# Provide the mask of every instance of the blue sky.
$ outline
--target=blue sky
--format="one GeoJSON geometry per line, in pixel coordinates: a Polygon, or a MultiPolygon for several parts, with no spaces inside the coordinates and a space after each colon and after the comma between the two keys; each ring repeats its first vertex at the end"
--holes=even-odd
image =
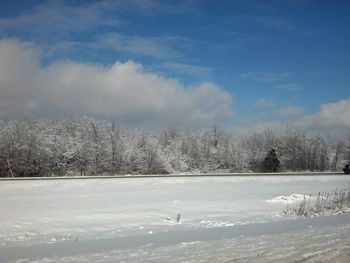
{"type": "MultiPolygon", "coordinates": [[[[0,5],[0,39],[3,43],[3,54],[21,54],[12,69],[8,69],[9,56],[2,58],[6,72],[18,72],[12,76],[0,76],[1,92],[5,94],[12,93],[11,98],[16,98],[11,104],[31,105],[14,110],[0,99],[0,118],[15,118],[25,112],[40,116],[51,115],[82,115],[86,106],[73,107],[74,102],[85,92],[83,87],[75,90],[70,98],[71,102],[63,107],[55,106],[61,102],[48,97],[49,105],[30,96],[20,86],[24,84],[14,80],[19,73],[27,76],[29,69],[23,69],[23,60],[36,67],[37,79],[33,80],[33,94],[46,93],[46,87],[36,91],[38,85],[47,85],[49,76],[55,84],[55,92],[65,85],[62,81],[75,71],[81,79],[87,73],[89,78],[96,73],[96,78],[88,82],[103,86],[103,75],[107,78],[115,68],[119,67],[104,90],[91,87],[86,92],[92,94],[90,105],[94,104],[95,111],[85,112],[97,117],[116,118],[126,122],[163,125],[167,124],[182,125],[209,126],[215,123],[227,128],[250,127],[255,129],[269,125],[278,127],[289,124],[317,130],[349,129],[341,123],[344,118],[349,120],[350,46],[350,1],[329,1],[316,0],[216,1],[203,0],[171,1],[143,0],[119,1],[3,1],[0,5]],[[139,111],[124,107],[114,109],[117,113],[113,116],[113,95],[135,106],[142,104],[139,111]],[[153,92],[159,96],[157,108],[139,101],[135,96],[148,97],[151,101],[153,92]],[[187,111],[198,111],[182,122],[180,117],[187,111]],[[109,109],[101,109],[104,97],[110,100],[109,109]],[[147,89],[148,81],[155,80],[154,88],[147,89]],[[334,123],[334,114],[340,114],[339,123],[334,123]],[[99,104],[93,100],[95,91],[99,100],[99,104]],[[121,81],[124,75],[128,77],[126,82],[121,81]],[[124,93],[130,89],[137,93],[124,93]],[[176,106],[187,100],[188,104],[176,106]],[[140,78],[140,84],[132,81],[140,78]],[[113,88],[114,79],[118,84],[113,88]]],[[[62,93],[82,84],[78,80],[61,89],[62,93]]]]}

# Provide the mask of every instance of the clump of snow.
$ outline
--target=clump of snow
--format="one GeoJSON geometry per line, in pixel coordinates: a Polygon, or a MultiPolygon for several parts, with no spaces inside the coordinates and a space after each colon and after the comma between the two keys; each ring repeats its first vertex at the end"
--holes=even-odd
{"type": "Polygon", "coordinates": [[[271,199],[264,201],[266,202],[273,203],[277,203],[288,204],[301,201],[304,199],[304,194],[301,194],[295,193],[288,196],[278,196],[271,199]]]}

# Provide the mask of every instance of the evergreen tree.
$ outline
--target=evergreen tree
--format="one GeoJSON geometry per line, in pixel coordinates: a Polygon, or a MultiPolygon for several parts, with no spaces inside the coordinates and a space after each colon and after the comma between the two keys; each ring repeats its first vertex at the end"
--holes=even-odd
{"type": "Polygon", "coordinates": [[[278,172],[281,164],[280,157],[278,151],[279,150],[275,147],[271,147],[269,151],[268,152],[267,156],[264,160],[263,162],[263,166],[264,172],[278,172]]]}

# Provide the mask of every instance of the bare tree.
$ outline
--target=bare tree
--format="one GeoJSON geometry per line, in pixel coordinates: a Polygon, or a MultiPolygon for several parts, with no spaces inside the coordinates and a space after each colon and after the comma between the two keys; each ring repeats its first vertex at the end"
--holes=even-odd
{"type": "Polygon", "coordinates": [[[339,159],[343,151],[343,149],[344,141],[338,141],[335,147],[335,151],[334,156],[332,162],[332,171],[336,171],[337,170],[337,166],[339,161],[339,159]]]}
{"type": "Polygon", "coordinates": [[[221,133],[223,132],[218,131],[218,129],[217,125],[214,125],[213,131],[211,136],[211,140],[213,147],[217,147],[219,143],[219,141],[223,134],[221,133]]]}
{"type": "Polygon", "coordinates": [[[114,121],[113,121],[110,128],[109,133],[110,140],[111,146],[111,164],[112,172],[120,172],[122,165],[123,157],[123,153],[124,149],[123,144],[121,137],[121,130],[119,124],[116,128],[114,121]]]}

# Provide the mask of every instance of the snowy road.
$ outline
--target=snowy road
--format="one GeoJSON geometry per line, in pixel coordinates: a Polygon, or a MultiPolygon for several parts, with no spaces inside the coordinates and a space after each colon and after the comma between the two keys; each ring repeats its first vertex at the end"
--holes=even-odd
{"type": "Polygon", "coordinates": [[[209,262],[214,260],[218,262],[234,261],[241,262],[266,262],[325,261],[348,262],[350,258],[350,215],[341,215],[306,219],[286,218],[281,215],[281,211],[288,205],[296,204],[304,194],[315,194],[321,191],[328,191],[349,186],[350,177],[342,175],[323,176],[316,177],[304,176],[292,177],[234,177],[162,178],[132,179],[41,181],[0,181],[0,188],[0,262],[174,262],[209,262]],[[179,212],[182,218],[179,224],[174,221],[179,212]]]}

